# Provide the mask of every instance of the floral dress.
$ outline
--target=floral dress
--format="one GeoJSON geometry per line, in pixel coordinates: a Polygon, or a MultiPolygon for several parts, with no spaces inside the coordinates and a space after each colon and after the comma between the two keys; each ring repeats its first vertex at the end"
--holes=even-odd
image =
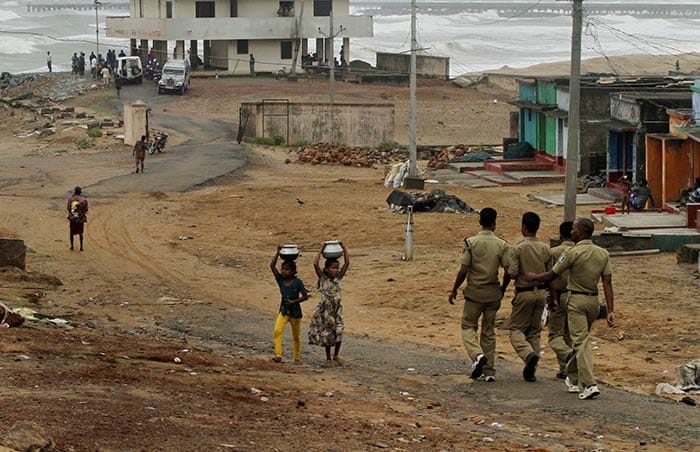
{"type": "Polygon", "coordinates": [[[341,278],[330,279],[324,275],[319,280],[319,291],[321,295],[321,300],[316,307],[312,316],[308,335],[310,345],[331,346],[341,342],[344,326],[341,301],[341,278]]]}

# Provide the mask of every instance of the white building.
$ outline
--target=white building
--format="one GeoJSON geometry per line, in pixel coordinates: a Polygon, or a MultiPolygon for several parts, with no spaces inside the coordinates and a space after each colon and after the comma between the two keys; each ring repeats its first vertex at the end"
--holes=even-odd
{"type": "Polygon", "coordinates": [[[132,53],[144,56],[151,47],[160,61],[167,60],[168,41],[175,41],[175,58],[183,58],[186,49],[199,56],[208,67],[225,69],[237,74],[249,73],[249,56],[254,53],[256,72],[276,72],[283,67],[290,68],[294,54],[294,41],[299,38],[300,46],[297,64],[301,64],[301,55],[307,53],[309,39],[316,39],[316,48],[320,56],[325,54],[328,61],[329,38],[332,34],[343,42],[345,61],[350,62],[350,37],[373,37],[373,24],[371,16],[350,16],[349,11],[349,0],[130,0],[130,17],[108,17],[106,21],[107,37],[131,38],[132,53]],[[330,29],[330,15],[333,8],[333,33],[330,29]],[[198,41],[203,41],[203,48],[198,50],[198,41]]]}

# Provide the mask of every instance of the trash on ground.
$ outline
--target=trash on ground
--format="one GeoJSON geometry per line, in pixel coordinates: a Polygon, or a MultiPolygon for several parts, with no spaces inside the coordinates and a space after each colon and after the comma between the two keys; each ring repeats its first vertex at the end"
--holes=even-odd
{"type": "MultiPolygon", "coordinates": [[[[394,164],[389,167],[385,179],[384,183],[385,187],[389,187],[398,188],[402,186],[405,178],[408,174],[410,165],[410,161],[406,159],[406,161],[399,163],[394,164]]],[[[417,172],[416,177],[422,177],[423,175],[420,169],[416,168],[417,172]]]]}
{"type": "Polygon", "coordinates": [[[484,146],[471,146],[460,144],[444,148],[431,159],[427,166],[431,169],[439,169],[445,167],[450,163],[457,162],[472,162],[488,160],[492,158],[491,154],[484,151],[484,146]]]}
{"type": "Polygon", "coordinates": [[[657,384],[656,394],[700,394],[700,359],[694,359],[686,363],[677,367],[676,374],[677,378],[674,384],[662,383],[657,384]]]}
{"type": "Polygon", "coordinates": [[[397,190],[393,191],[386,200],[393,212],[405,213],[407,206],[413,206],[414,212],[438,212],[468,214],[476,211],[456,196],[446,194],[442,189],[436,189],[429,192],[404,192],[397,190]]]}

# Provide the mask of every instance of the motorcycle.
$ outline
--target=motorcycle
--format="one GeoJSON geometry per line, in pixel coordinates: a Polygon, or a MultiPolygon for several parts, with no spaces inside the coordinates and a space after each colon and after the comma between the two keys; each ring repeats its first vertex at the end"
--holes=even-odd
{"type": "Polygon", "coordinates": [[[156,133],[148,148],[148,154],[151,155],[162,152],[167,142],[168,134],[164,132],[160,133],[156,133]]]}
{"type": "Polygon", "coordinates": [[[144,77],[148,80],[153,80],[157,82],[161,76],[161,72],[157,60],[149,60],[146,64],[144,71],[144,77]]]}

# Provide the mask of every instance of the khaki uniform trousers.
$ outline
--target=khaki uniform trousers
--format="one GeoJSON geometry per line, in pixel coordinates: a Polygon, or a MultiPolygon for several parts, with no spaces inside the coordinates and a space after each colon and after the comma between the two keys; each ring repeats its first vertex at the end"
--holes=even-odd
{"type": "Polygon", "coordinates": [[[590,296],[578,294],[572,294],[569,298],[567,305],[568,328],[574,352],[574,356],[567,364],[566,371],[572,384],[579,384],[586,387],[596,384],[595,378],[593,372],[593,361],[591,349],[589,342],[589,335],[590,329],[593,323],[597,318],[599,311],[599,305],[597,296],[590,296]]]}
{"type": "Polygon", "coordinates": [[[474,361],[476,356],[483,353],[487,358],[487,363],[484,367],[483,376],[495,376],[495,355],[496,345],[495,322],[496,314],[501,305],[501,300],[493,302],[476,302],[465,298],[461,327],[464,346],[470,359],[474,361]],[[482,318],[480,340],[477,339],[477,333],[479,316],[482,318]]]}
{"type": "Polygon", "coordinates": [[[568,298],[568,294],[562,294],[560,299],[559,306],[557,310],[549,313],[548,320],[548,344],[555,353],[559,364],[559,372],[564,373],[569,355],[572,351],[571,345],[571,341],[568,329],[566,307],[568,298]]]}
{"type": "Polygon", "coordinates": [[[547,294],[545,290],[535,289],[536,290],[516,293],[512,303],[510,335],[510,340],[514,349],[524,362],[530,353],[540,354],[540,340],[542,315],[546,304],[546,298],[547,294]]]}

